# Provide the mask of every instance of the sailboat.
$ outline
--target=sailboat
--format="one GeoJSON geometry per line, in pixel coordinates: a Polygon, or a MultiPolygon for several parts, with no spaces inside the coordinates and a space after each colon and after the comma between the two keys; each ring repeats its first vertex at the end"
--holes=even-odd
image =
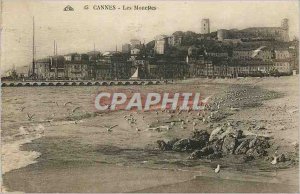
{"type": "Polygon", "coordinates": [[[130,79],[135,80],[141,79],[139,77],[139,67],[137,67],[136,71],[134,73],[130,78],[130,79]]]}

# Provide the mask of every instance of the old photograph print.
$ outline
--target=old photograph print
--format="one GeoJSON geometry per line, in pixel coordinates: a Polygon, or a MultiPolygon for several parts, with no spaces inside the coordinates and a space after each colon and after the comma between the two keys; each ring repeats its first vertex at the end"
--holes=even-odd
{"type": "Polygon", "coordinates": [[[0,0],[1,123],[1,192],[42,193],[261,193],[299,193],[299,2],[295,0],[269,1],[200,1],[80,1],[38,0],[0,0]]]}

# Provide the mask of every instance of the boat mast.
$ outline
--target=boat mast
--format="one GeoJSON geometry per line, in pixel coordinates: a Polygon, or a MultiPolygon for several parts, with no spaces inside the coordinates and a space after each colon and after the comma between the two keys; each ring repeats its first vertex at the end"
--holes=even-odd
{"type": "Polygon", "coordinates": [[[33,53],[32,64],[32,76],[35,77],[35,26],[34,15],[33,18],[33,51],[32,55],[33,53]]]}

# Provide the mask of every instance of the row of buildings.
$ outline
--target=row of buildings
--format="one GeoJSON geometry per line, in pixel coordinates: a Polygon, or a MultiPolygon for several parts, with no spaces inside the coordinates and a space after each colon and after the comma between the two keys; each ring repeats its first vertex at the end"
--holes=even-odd
{"type": "Polygon", "coordinates": [[[139,75],[141,79],[145,78],[157,78],[176,79],[176,78],[209,76],[218,77],[226,77],[260,75],[267,75],[275,72],[287,75],[291,74],[293,70],[297,69],[298,63],[297,49],[293,47],[277,49],[273,49],[266,47],[254,49],[244,48],[232,51],[231,56],[225,51],[205,51],[195,53],[196,49],[191,47],[188,51],[186,57],[170,58],[162,56],[159,57],[145,56],[133,54],[127,54],[116,51],[102,53],[98,52],[91,52],[83,54],[73,53],[62,56],[53,56],[36,61],[36,73],[38,79],[69,79],[73,80],[96,79],[129,79],[134,72],[139,68],[139,75]]]}

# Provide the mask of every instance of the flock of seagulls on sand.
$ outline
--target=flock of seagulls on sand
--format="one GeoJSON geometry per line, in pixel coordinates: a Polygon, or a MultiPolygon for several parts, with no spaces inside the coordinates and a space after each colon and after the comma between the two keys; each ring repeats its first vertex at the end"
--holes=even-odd
{"type": "MultiPolygon", "coordinates": [[[[202,121],[203,123],[207,123],[209,119],[213,117],[221,108],[226,106],[225,102],[229,100],[234,100],[229,96],[225,97],[215,98],[213,104],[208,104],[208,102],[213,96],[209,96],[201,101],[204,106],[201,113],[197,111],[197,118],[188,116],[192,114],[190,109],[188,110],[161,110],[162,114],[163,112],[167,113],[168,117],[170,121],[165,122],[166,125],[157,126],[160,122],[159,118],[162,118],[158,110],[155,111],[155,115],[157,116],[156,123],[152,124],[147,124],[148,129],[147,127],[146,131],[150,130],[160,132],[164,129],[166,130],[170,130],[176,126],[176,123],[180,123],[180,128],[185,129],[187,124],[191,123],[193,131],[197,131],[196,126],[198,125],[197,121],[202,121]],[[180,118],[176,119],[175,117],[183,116],[182,114],[186,111],[189,115],[184,119],[180,118]],[[211,111],[209,115],[205,116],[207,111],[211,111]]],[[[143,131],[139,127],[138,119],[134,117],[132,113],[128,115],[123,116],[130,126],[138,132],[143,131]]],[[[29,135],[28,129],[23,126],[19,128],[19,135],[29,135]]],[[[115,127],[119,125],[103,125],[102,127],[106,129],[107,132],[111,133],[115,127]]],[[[74,107],[72,110],[68,108],[69,114],[71,115],[81,108],[81,106],[74,107]]],[[[33,121],[35,114],[27,113],[27,117],[28,121],[33,121]]],[[[214,169],[215,173],[219,173],[221,166],[218,164],[216,168],[214,169]]],[[[45,132],[43,127],[38,127],[37,129],[41,134],[45,132]]],[[[73,104],[73,103],[69,101],[63,104],[64,107],[66,107],[73,104]]],[[[228,105],[231,111],[238,111],[239,109],[228,105]]],[[[259,51],[265,47],[261,47],[254,51],[255,57],[259,51]]],[[[275,157],[271,163],[273,165],[277,163],[277,157],[275,157]]],[[[23,106],[19,109],[22,113],[27,108],[23,106]]],[[[235,93],[231,93],[237,97],[241,94],[235,93]]],[[[145,124],[145,116],[141,116],[143,121],[145,124]]],[[[58,101],[54,103],[59,107],[58,101]]],[[[246,90],[243,90],[242,93],[246,92],[246,90]]],[[[54,114],[52,117],[56,116],[54,114]]]]}

